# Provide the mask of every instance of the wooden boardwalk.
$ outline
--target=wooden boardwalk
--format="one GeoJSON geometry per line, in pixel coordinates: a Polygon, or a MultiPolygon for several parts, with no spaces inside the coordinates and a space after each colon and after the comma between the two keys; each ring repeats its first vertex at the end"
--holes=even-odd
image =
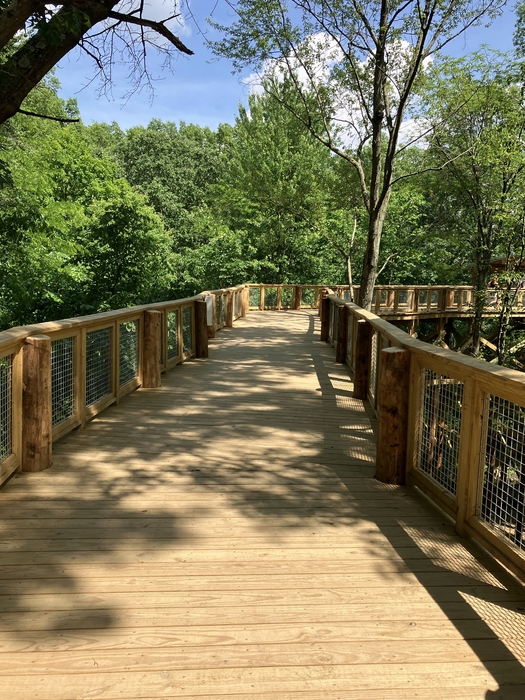
{"type": "Polygon", "coordinates": [[[138,391],[99,416],[84,431],[72,433],[54,446],[54,465],[48,472],[15,476],[0,492],[2,544],[0,554],[0,700],[132,699],[177,698],[208,700],[452,700],[525,698],[525,599],[522,588],[478,548],[457,537],[444,518],[418,494],[401,487],[390,487],[374,481],[374,417],[363,403],[353,399],[347,367],[335,365],[333,349],[318,340],[318,318],[311,312],[252,313],[212,341],[209,360],[189,362],[164,375],[162,389],[138,391]]]}

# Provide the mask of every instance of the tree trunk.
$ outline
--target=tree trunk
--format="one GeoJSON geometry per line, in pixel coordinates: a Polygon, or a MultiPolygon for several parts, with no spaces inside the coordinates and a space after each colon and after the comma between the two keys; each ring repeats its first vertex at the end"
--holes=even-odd
{"type": "Polygon", "coordinates": [[[374,288],[378,272],[378,265],[382,232],[390,197],[390,190],[389,190],[376,211],[371,211],[370,215],[368,232],[367,247],[364,260],[361,281],[361,288],[360,303],[363,308],[370,311],[372,307],[374,288]]]}
{"type": "Polygon", "coordinates": [[[472,328],[472,354],[476,357],[479,355],[483,316],[486,300],[489,275],[491,252],[489,246],[484,246],[478,254],[477,276],[474,295],[475,299],[475,313],[472,328]]]}

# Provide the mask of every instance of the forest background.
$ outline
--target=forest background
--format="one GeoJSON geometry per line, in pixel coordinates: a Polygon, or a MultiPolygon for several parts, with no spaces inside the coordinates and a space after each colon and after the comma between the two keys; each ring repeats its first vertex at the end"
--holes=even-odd
{"type": "MultiPolygon", "coordinates": [[[[234,125],[222,124],[216,129],[153,119],[149,125],[122,130],[116,123],[61,123],[18,114],[0,126],[0,328],[174,298],[244,282],[307,284],[347,284],[349,267],[358,283],[366,239],[367,215],[354,168],[324,147],[272,96],[260,92],[250,96],[248,108],[240,107],[234,125]]],[[[457,60],[440,55],[430,64],[418,84],[416,106],[409,115],[383,235],[378,278],[379,284],[470,284],[491,257],[506,256],[521,261],[525,253],[525,152],[524,145],[523,10],[518,6],[514,53],[508,55],[486,50],[457,60]],[[425,133],[425,139],[411,142],[415,133],[425,133]]],[[[23,106],[26,110],[66,118],[80,118],[76,101],[59,98],[59,83],[52,74],[30,93],[23,106]]],[[[517,272],[509,269],[507,277],[515,283],[517,272]]]]}

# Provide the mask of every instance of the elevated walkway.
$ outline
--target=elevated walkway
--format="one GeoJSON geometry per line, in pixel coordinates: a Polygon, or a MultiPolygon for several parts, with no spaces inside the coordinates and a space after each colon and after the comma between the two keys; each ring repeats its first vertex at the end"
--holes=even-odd
{"type": "Polygon", "coordinates": [[[335,364],[333,348],[320,341],[317,311],[252,313],[210,341],[210,358],[180,364],[164,375],[161,389],[140,389],[104,411],[81,431],[69,433],[53,445],[53,467],[37,474],[15,473],[0,491],[2,545],[0,557],[0,699],[5,700],[134,699],[173,698],[217,700],[471,700],[525,698],[525,599],[522,587],[474,543],[458,537],[447,519],[414,490],[375,482],[375,417],[368,404],[354,398],[347,365],[335,364]]]}

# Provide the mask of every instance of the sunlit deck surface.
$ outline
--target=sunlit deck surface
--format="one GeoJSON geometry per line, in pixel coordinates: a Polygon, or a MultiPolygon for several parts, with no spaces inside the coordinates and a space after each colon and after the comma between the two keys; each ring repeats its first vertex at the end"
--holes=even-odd
{"type": "Polygon", "coordinates": [[[374,481],[375,420],[369,408],[354,398],[347,367],[335,364],[333,349],[319,340],[318,317],[312,312],[254,312],[211,340],[210,360],[191,361],[163,376],[163,388],[136,392],[54,446],[54,466],[44,474],[16,475],[0,492],[2,541],[0,572],[0,699],[7,700],[202,698],[209,700],[372,700],[525,698],[525,599],[522,588],[479,548],[456,536],[444,517],[415,492],[374,481]]]}

